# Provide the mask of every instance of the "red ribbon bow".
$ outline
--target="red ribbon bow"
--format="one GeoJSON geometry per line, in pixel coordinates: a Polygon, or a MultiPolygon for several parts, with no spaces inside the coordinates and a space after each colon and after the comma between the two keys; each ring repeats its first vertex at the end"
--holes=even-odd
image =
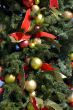
{"type": "MultiPolygon", "coordinates": [[[[31,10],[29,8],[26,12],[24,19],[22,23],[21,28],[22,29],[26,32],[25,33],[20,32],[16,32],[9,35],[11,36],[17,41],[27,40],[31,39],[29,38],[33,36],[26,34],[27,31],[28,32],[30,27],[31,21],[30,16],[31,10]]],[[[37,37],[44,37],[52,39],[55,39],[57,37],[49,33],[45,32],[39,32],[34,36],[37,37]]]]}

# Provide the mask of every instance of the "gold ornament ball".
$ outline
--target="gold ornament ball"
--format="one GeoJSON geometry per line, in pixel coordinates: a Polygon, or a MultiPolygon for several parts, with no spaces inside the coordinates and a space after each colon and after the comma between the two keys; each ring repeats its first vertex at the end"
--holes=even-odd
{"type": "Polygon", "coordinates": [[[44,18],[42,14],[38,14],[36,18],[35,19],[37,25],[42,25],[44,22],[44,18]]]}
{"type": "Polygon", "coordinates": [[[67,20],[73,18],[73,13],[69,11],[65,11],[63,14],[64,18],[67,20]]]}
{"type": "Polygon", "coordinates": [[[39,6],[37,5],[33,5],[32,8],[32,12],[35,13],[39,12],[40,10],[39,6]]]}
{"type": "Polygon", "coordinates": [[[42,42],[40,38],[35,38],[34,41],[35,44],[41,44],[42,42]]]}
{"type": "Polygon", "coordinates": [[[70,60],[73,61],[73,53],[71,53],[70,56],[70,60]]]}
{"type": "Polygon", "coordinates": [[[36,96],[36,92],[34,91],[29,94],[31,98],[32,97],[35,97],[36,96]]]}
{"type": "Polygon", "coordinates": [[[30,64],[33,69],[35,70],[39,69],[42,65],[42,60],[41,59],[37,57],[33,57],[31,60],[30,64]]]}
{"type": "Polygon", "coordinates": [[[33,80],[28,80],[26,81],[25,82],[25,88],[27,91],[32,93],[36,88],[37,86],[36,82],[33,80]]]}
{"type": "Polygon", "coordinates": [[[40,2],[40,0],[35,0],[35,4],[37,4],[37,6],[40,2]]]}
{"type": "Polygon", "coordinates": [[[13,83],[15,80],[15,76],[11,74],[7,74],[5,77],[5,82],[8,83],[13,83]]]}
{"type": "Polygon", "coordinates": [[[32,48],[36,47],[35,46],[35,44],[36,43],[33,42],[29,43],[29,47],[32,48]]]}
{"type": "Polygon", "coordinates": [[[68,103],[73,103],[73,92],[68,98],[68,103]]]}

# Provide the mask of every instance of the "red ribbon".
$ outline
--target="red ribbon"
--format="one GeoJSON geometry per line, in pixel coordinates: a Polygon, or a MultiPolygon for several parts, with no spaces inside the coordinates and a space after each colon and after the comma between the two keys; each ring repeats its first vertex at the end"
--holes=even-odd
{"type": "MultiPolygon", "coordinates": [[[[21,32],[16,32],[9,35],[13,37],[14,37],[16,41],[29,40],[31,36],[32,35],[27,35],[26,32],[28,32],[30,27],[31,21],[30,17],[31,9],[28,9],[26,12],[25,17],[22,23],[21,28],[22,29],[24,29],[25,33],[25,34],[21,32]]],[[[43,37],[47,38],[54,39],[57,37],[52,34],[45,32],[39,32],[34,36],[37,37],[43,37]]]]}
{"type": "Polygon", "coordinates": [[[52,65],[47,63],[43,63],[41,67],[41,70],[46,71],[54,71],[55,69],[52,65]]]}
{"type": "Polygon", "coordinates": [[[36,37],[44,37],[54,39],[57,37],[49,33],[45,32],[40,32],[36,34],[36,37]]]}
{"type": "Polygon", "coordinates": [[[54,8],[52,7],[56,8],[59,8],[59,5],[58,0],[50,0],[50,8],[54,8]]]}
{"type": "Polygon", "coordinates": [[[9,35],[13,37],[14,37],[16,41],[29,40],[31,36],[23,33],[21,32],[16,32],[9,35]]]}
{"type": "Polygon", "coordinates": [[[21,28],[22,29],[26,30],[24,31],[27,32],[28,31],[30,27],[31,21],[30,17],[31,9],[28,9],[26,12],[26,14],[22,23],[21,28]]]}
{"type": "Polygon", "coordinates": [[[39,110],[39,109],[36,104],[37,104],[36,99],[34,97],[32,100],[32,104],[34,108],[34,110],[39,110]]]}

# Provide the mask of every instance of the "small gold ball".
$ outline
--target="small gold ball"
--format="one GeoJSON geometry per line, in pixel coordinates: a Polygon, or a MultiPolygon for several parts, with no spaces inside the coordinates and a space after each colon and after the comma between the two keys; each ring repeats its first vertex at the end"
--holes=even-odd
{"type": "Polygon", "coordinates": [[[73,61],[73,53],[71,53],[70,56],[70,60],[73,61]]]}
{"type": "Polygon", "coordinates": [[[31,60],[31,64],[30,62],[31,67],[35,70],[40,69],[40,68],[42,65],[42,60],[41,59],[37,57],[33,57],[31,60]]]}
{"type": "Polygon", "coordinates": [[[35,97],[36,96],[36,92],[34,91],[29,94],[31,98],[32,97],[35,97]]]}
{"type": "Polygon", "coordinates": [[[69,102],[73,102],[73,92],[68,98],[68,102],[71,103],[69,102]]]}
{"type": "Polygon", "coordinates": [[[40,38],[35,38],[34,41],[35,44],[41,44],[42,42],[40,38]]]}
{"type": "Polygon", "coordinates": [[[40,0],[35,0],[35,4],[39,4],[40,2],[40,0]]]}
{"type": "Polygon", "coordinates": [[[42,14],[38,14],[38,15],[35,20],[37,25],[42,25],[44,22],[44,18],[42,14]]]}
{"type": "Polygon", "coordinates": [[[69,19],[73,18],[73,13],[69,11],[65,11],[63,14],[63,15],[66,20],[69,19]]]}
{"type": "Polygon", "coordinates": [[[5,77],[5,82],[8,83],[13,83],[15,80],[15,76],[11,74],[7,74],[5,77]]]}
{"type": "Polygon", "coordinates": [[[31,42],[30,44],[29,42],[29,47],[32,48],[36,47],[35,46],[35,43],[31,42]]]}
{"type": "Polygon", "coordinates": [[[33,5],[32,8],[32,12],[37,13],[40,9],[38,5],[33,5]]]}
{"type": "Polygon", "coordinates": [[[28,92],[32,92],[36,89],[37,85],[35,81],[33,80],[28,80],[26,81],[25,82],[25,88],[28,92]]]}

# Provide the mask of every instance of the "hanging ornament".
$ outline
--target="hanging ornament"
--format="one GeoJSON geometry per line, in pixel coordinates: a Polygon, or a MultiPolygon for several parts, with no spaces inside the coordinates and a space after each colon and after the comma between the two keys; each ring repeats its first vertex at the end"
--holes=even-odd
{"type": "Polygon", "coordinates": [[[33,57],[31,60],[30,64],[33,69],[36,70],[41,68],[42,64],[42,60],[41,59],[37,57],[33,57]]]}
{"type": "Polygon", "coordinates": [[[20,48],[18,44],[15,45],[15,50],[18,51],[20,51],[20,48]]]}
{"type": "Polygon", "coordinates": [[[19,43],[19,44],[21,48],[27,47],[29,45],[29,41],[27,40],[25,40],[19,43]]]}
{"type": "Polygon", "coordinates": [[[11,83],[15,82],[15,76],[11,74],[7,74],[5,77],[5,82],[7,83],[11,83]]]}
{"type": "Polygon", "coordinates": [[[68,98],[68,102],[71,107],[73,107],[73,92],[68,98]]]}
{"type": "Polygon", "coordinates": [[[37,85],[35,81],[33,80],[28,80],[24,82],[26,83],[25,84],[24,87],[27,91],[31,93],[36,89],[37,85]]]}
{"type": "Polygon", "coordinates": [[[44,18],[42,14],[38,14],[36,18],[35,19],[36,25],[42,25],[43,24],[45,19],[44,18]]]}
{"type": "Polygon", "coordinates": [[[4,81],[0,80],[0,86],[1,88],[4,84],[4,81]]]}
{"type": "Polygon", "coordinates": [[[35,43],[34,42],[30,42],[29,45],[30,48],[34,48],[35,47],[35,43]]]}
{"type": "Polygon", "coordinates": [[[36,92],[34,91],[30,93],[29,96],[31,97],[35,97],[36,96],[36,92]]]}
{"type": "Polygon", "coordinates": [[[40,2],[40,0],[35,0],[35,4],[38,5],[40,2]]]}
{"type": "Polygon", "coordinates": [[[70,60],[73,61],[73,53],[72,53],[68,56],[70,56],[70,60]]]}
{"type": "Polygon", "coordinates": [[[72,19],[73,17],[73,13],[69,11],[65,11],[63,14],[63,16],[65,19],[66,20],[72,19]]]}
{"type": "Polygon", "coordinates": [[[34,28],[36,32],[40,30],[41,27],[37,25],[38,26],[34,26],[36,27],[34,28]]]}
{"type": "Polygon", "coordinates": [[[37,5],[33,5],[32,8],[32,12],[35,14],[39,12],[40,10],[39,6],[37,5]]]}
{"type": "Polygon", "coordinates": [[[34,0],[22,0],[25,7],[26,5],[27,8],[31,8],[33,6],[34,2],[34,0]]]}
{"type": "Polygon", "coordinates": [[[41,44],[42,42],[40,38],[36,38],[32,41],[36,44],[41,44]]]}
{"type": "Polygon", "coordinates": [[[2,88],[0,88],[0,94],[1,96],[4,92],[4,89],[2,88]]]}

